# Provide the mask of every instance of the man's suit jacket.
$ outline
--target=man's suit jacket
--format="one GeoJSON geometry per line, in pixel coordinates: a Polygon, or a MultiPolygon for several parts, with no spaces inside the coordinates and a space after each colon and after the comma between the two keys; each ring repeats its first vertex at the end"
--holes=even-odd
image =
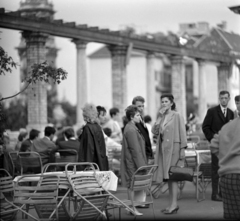
{"type": "Polygon", "coordinates": [[[150,139],[148,130],[146,126],[144,126],[144,125],[141,121],[140,123],[136,123],[136,127],[139,129],[145,140],[145,146],[146,154],[147,158],[153,158],[153,153],[151,144],[151,140],[150,139]]]}
{"type": "MultiPolygon", "coordinates": [[[[76,150],[78,154],[78,152],[80,147],[80,142],[77,140],[70,139],[66,141],[59,141],[58,144],[59,150],[64,150],[69,149],[76,150]]],[[[71,152],[68,153],[71,154],[71,152]]]]}
{"type": "Polygon", "coordinates": [[[221,109],[220,105],[219,105],[208,109],[208,110],[202,125],[202,129],[205,136],[208,141],[210,142],[214,135],[215,134],[217,134],[221,129],[223,125],[224,125],[234,118],[234,114],[233,111],[228,108],[227,109],[227,114],[225,118],[221,109]]]}
{"type": "Polygon", "coordinates": [[[44,138],[39,138],[34,140],[33,143],[32,147],[31,145],[31,150],[35,152],[39,153],[42,159],[42,163],[44,164],[48,163],[50,156],[51,153],[55,152],[57,148],[55,144],[51,140],[46,137],[42,137],[44,138]]]}

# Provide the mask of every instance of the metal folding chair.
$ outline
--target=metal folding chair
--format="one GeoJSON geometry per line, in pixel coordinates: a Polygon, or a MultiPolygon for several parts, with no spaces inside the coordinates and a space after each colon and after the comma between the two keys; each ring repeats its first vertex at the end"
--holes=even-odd
{"type": "Polygon", "coordinates": [[[154,203],[151,190],[152,182],[152,178],[154,173],[158,166],[156,165],[151,165],[147,166],[143,166],[137,169],[133,175],[131,179],[130,189],[128,190],[132,192],[142,190],[146,191],[150,196],[151,199],[144,202],[140,202],[134,201],[132,194],[129,194],[130,198],[130,200],[122,200],[121,203],[120,203],[114,199],[113,200],[108,202],[109,207],[114,209],[115,208],[119,208],[119,221],[121,218],[121,208],[126,208],[126,204],[128,206],[134,207],[144,205],[151,204],[152,206],[153,213],[155,219],[154,203]]]}
{"type": "Polygon", "coordinates": [[[69,181],[72,187],[74,193],[75,199],[75,213],[73,216],[73,221],[79,218],[82,219],[93,220],[97,219],[101,217],[105,217],[106,219],[106,214],[105,210],[107,209],[108,201],[110,197],[114,199],[134,214],[134,211],[115,196],[103,187],[98,178],[96,174],[95,164],[86,162],[87,163],[71,163],[66,165],[65,170],[69,181]],[[91,169],[87,172],[91,171],[92,173],[81,174],[73,173],[69,171],[69,167],[74,166],[79,166],[77,165],[86,166],[91,169]]]}
{"type": "Polygon", "coordinates": [[[11,159],[12,169],[12,176],[15,177],[16,175],[20,175],[20,164],[18,156],[18,153],[20,152],[16,151],[12,151],[8,153],[9,155],[10,161],[11,159]]]}
{"type": "Polygon", "coordinates": [[[19,152],[18,155],[21,168],[21,175],[23,175],[25,173],[40,173],[42,170],[42,163],[41,156],[36,152],[19,152]]]}
{"type": "Polygon", "coordinates": [[[20,208],[11,201],[6,198],[5,194],[9,194],[12,195],[13,191],[13,184],[12,177],[9,173],[9,172],[4,169],[0,169],[1,176],[0,179],[0,202],[1,200],[0,207],[0,219],[6,221],[10,221],[14,220],[15,217],[20,208]]]}
{"type": "Polygon", "coordinates": [[[61,149],[57,151],[60,153],[60,157],[59,158],[55,158],[56,163],[71,162],[78,162],[78,152],[75,150],[71,149],[67,149],[61,150],[61,149]]]}
{"type": "Polygon", "coordinates": [[[212,171],[211,163],[202,163],[198,166],[197,171],[198,173],[199,171],[196,181],[196,187],[197,201],[199,202],[205,200],[205,195],[208,185],[211,183],[212,179],[211,175],[212,171]],[[200,193],[202,196],[202,198],[200,198],[200,193]]]}
{"type": "Polygon", "coordinates": [[[58,220],[58,195],[59,177],[55,175],[26,175],[22,176],[18,179],[14,188],[14,203],[22,206],[18,209],[35,220],[39,221],[46,220],[58,220]],[[37,186],[31,186],[25,185],[23,184],[29,181],[24,181],[25,178],[30,179],[34,177],[36,177],[39,181],[37,186]],[[33,205],[39,217],[34,216],[28,211],[24,211],[23,208],[25,205],[27,208],[27,205],[33,205]]]}

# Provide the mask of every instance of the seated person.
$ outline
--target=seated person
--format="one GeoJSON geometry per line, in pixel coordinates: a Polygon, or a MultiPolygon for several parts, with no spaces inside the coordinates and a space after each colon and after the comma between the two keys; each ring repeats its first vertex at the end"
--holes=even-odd
{"type": "Polygon", "coordinates": [[[111,138],[115,141],[119,143],[123,142],[122,141],[122,133],[121,128],[118,122],[120,113],[118,108],[111,108],[109,112],[110,113],[110,117],[112,117],[101,127],[106,128],[110,128],[112,132],[111,134],[111,138]]]}
{"type": "Polygon", "coordinates": [[[40,154],[42,161],[42,163],[43,165],[50,162],[53,162],[53,156],[57,149],[57,147],[53,141],[52,140],[56,131],[54,127],[48,126],[46,126],[44,132],[44,136],[43,138],[39,138],[34,140],[32,146],[31,145],[31,150],[40,154]]]}
{"type": "MultiPolygon", "coordinates": [[[[64,150],[69,149],[76,150],[78,152],[80,147],[80,143],[75,137],[75,133],[73,129],[74,128],[68,128],[64,131],[65,141],[59,141],[58,144],[59,150],[64,150]]],[[[70,155],[75,153],[70,152],[68,153],[60,153],[63,155],[70,155]]]]}
{"type": "Polygon", "coordinates": [[[20,148],[19,152],[25,152],[29,150],[29,147],[31,152],[31,145],[32,145],[34,140],[38,138],[40,131],[36,130],[37,129],[32,129],[29,134],[29,138],[23,141],[20,148]]]}
{"type": "Polygon", "coordinates": [[[111,138],[111,129],[109,128],[104,128],[103,130],[104,132],[107,136],[105,138],[106,147],[107,151],[111,150],[113,151],[112,168],[112,169],[116,174],[119,173],[120,169],[120,158],[117,159],[115,156],[116,154],[114,153],[119,153],[116,155],[121,155],[121,153],[122,145],[118,143],[111,138]]]}

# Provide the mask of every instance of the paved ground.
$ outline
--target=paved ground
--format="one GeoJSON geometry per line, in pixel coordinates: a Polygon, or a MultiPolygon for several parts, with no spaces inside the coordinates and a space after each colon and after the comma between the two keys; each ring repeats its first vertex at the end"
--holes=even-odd
{"type": "MultiPolygon", "coordinates": [[[[223,206],[222,202],[211,201],[211,185],[208,186],[205,200],[197,203],[195,196],[195,187],[191,182],[186,182],[183,192],[182,197],[178,202],[179,208],[178,213],[173,215],[166,215],[160,212],[164,208],[167,206],[168,200],[168,192],[164,193],[165,194],[160,194],[159,198],[154,200],[154,205],[156,217],[156,220],[223,220],[223,206]]],[[[135,220],[147,220],[149,221],[154,219],[153,212],[151,206],[147,209],[139,209],[139,211],[143,213],[143,216],[138,216],[135,220]]],[[[119,185],[118,190],[115,194],[118,198],[123,199],[127,199],[126,189],[120,186],[119,185]]],[[[127,214],[125,210],[122,210],[122,220],[134,220],[134,216],[127,214]]],[[[110,217],[110,220],[114,220],[114,216],[115,213],[115,220],[118,220],[118,209],[115,209],[114,213],[113,210],[108,210],[113,216],[110,217]]],[[[22,220],[21,217],[21,213],[19,212],[16,220],[18,221],[22,220]]]]}
{"type": "MultiPolygon", "coordinates": [[[[154,205],[156,217],[156,220],[223,220],[223,202],[216,202],[211,200],[211,185],[208,186],[205,200],[197,203],[195,196],[195,186],[190,182],[186,182],[185,186],[183,190],[182,198],[178,201],[179,209],[177,214],[171,215],[165,215],[160,211],[167,206],[168,202],[168,192],[160,195],[159,198],[154,200],[154,205]]],[[[140,212],[143,213],[143,216],[139,216],[135,219],[140,220],[154,220],[153,212],[151,206],[147,209],[139,209],[140,212]]],[[[127,195],[122,187],[119,187],[116,196],[122,199],[126,199],[127,195]]],[[[134,216],[128,214],[124,211],[122,211],[122,220],[134,220],[134,216]]],[[[119,210],[115,209],[115,214],[116,218],[115,219],[118,220],[118,211],[119,210]]],[[[111,217],[111,220],[115,220],[114,217],[111,217]]]]}

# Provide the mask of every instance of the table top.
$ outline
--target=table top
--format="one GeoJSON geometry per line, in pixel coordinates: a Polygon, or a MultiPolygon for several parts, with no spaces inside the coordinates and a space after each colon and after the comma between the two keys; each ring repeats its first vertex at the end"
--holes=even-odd
{"type": "MultiPolygon", "coordinates": [[[[99,181],[102,186],[107,190],[115,191],[117,190],[118,178],[112,171],[96,171],[96,177],[99,181]]],[[[69,187],[69,183],[65,171],[58,171],[54,172],[46,172],[42,174],[45,175],[56,175],[60,177],[60,183],[59,188],[68,189],[69,187]]],[[[31,174],[22,179],[20,182],[37,182],[39,179],[40,178],[35,175],[42,175],[40,174],[33,174],[33,176],[32,177],[31,174]]],[[[94,171],[80,171],[72,172],[74,171],[69,171],[67,172],[71,175],[75,174],[83,176],[86,176],[93,175],[94,171]]],[[[15,183],[23,176],[16,176],[13,181],[15,183]]]]}

